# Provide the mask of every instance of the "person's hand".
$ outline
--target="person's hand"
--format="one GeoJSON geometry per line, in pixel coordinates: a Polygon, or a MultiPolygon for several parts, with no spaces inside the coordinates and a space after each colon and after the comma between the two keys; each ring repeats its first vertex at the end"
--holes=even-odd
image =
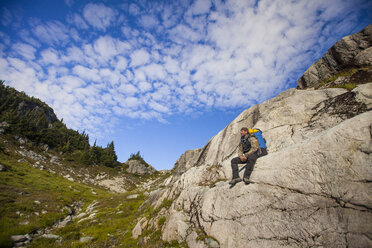
{"type": "Polygon", "coordinates": [[[244,162],[248,159],[244,156],[240,156],[240,160],[243,162],[244,162]]]}

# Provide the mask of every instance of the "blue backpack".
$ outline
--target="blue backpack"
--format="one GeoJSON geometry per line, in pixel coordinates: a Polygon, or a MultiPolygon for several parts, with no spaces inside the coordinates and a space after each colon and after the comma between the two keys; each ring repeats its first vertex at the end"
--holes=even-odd
{"type": "Polygon", "coordinates": [[[259,129],[255,128],[253,129],[249,129],[248,131],[251,136],[253,134],[257,139],[259,143],[259,147],[262,148],[266,149],[267,148],[266,144],[266,140],[263,138],[262,131],[259,129]]]}

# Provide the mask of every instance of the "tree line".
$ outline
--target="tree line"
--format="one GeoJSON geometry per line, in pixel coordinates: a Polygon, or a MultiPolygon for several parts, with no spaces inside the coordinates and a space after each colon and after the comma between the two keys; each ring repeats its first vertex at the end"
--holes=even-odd
{"type": "Polygon", "coordinates": [[[83,163],[88,165],[93,164],[100,164],[111,167],[118,166],[117,157],[113,141],[104,148],[97,146],[96,141],[92,147],[89,143],[89,136],[83,130],[82,134],[75,130],[67,128],[63,121],[58,119],[51,108],[45,103],[36,98],[27,96],[24,92],[20,92],[11,87],[4,85],[4,81],[0,80],[0,123],[5,122],[9,125],[3,126],[4,132],[14,135],[25,137],[37,145],[46,144],[51,148],[64,153],[66,157],[71,160],[83,163]]]}

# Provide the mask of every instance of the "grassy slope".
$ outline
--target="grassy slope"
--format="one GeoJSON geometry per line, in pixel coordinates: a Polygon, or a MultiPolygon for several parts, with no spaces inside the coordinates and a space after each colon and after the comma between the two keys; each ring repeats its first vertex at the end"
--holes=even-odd
{"type": "MultiPolygon", "coordinates": [[[[0,163],[6,166],[8,170],[0,173],[0,247],[12,247],[10,236],[30,233],[39,229],[52,226],[55,222],[67,216],[67,210],[64,206],[71,206],[77,202],[81,202],[83,211],[94,201],[98,202],[96,208],[97,212],[94,218],[77,223],[81,219],[75,219],[73,223],[63,228],[55,229],[50,232],[62,237],[62,241],[56,241],[52,239],[35,238],[27,247],[141,247],[139,240],[132,239],[132,230],[140,217],[145,216],[149,217],[157,214],[160,209],[153,209],[147,205],[139,208],[146,199],[142,191],[136,188],[124,194],[113,193],[97,187],[70,181],[57,174],[34,168],[29,162],[18,162],[19,156],[12,151],[17,147],[8,146],[11,142],[4,143],[4,139],[0,139],[0,163]],[[90,235],[94,240],[87,243],[80,243],[79,239],[90,235]],[[135,193],[140,194],[138,198],[128,200],[127,196],[135,193]]],[[[143,236],[151,237],[145,247],[181,247],[176,241],[171,244],[166,243],[161,240],[161,231],[153,229],[145,232],[143,236]]],[[[71,167],[71,164],[62,162],[64,166],[71,168],[76,167],[76,163],[71,167]]],[[[160,227],[164,224],[165,219],[163,216],[158,223],[160,227]]],[[[157,175],[153,177],[166,177],[163,175],[157,175]]],[[[141,177],[136,178],[140,181],[145,179],[141,177]]],[[[100,169],[95,167],[94,170],[100,169]]]]}

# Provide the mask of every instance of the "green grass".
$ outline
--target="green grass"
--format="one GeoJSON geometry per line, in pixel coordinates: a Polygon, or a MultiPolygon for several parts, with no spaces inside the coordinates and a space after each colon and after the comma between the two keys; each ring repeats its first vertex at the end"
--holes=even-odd
{"type": "MultiPolygon", "coordinates": [[[[141,197],[134,199],[129,199],[125,198],[130,194],[117,194],[107,199],[105,199],[97,204],[97,214],[96,218],[78,223],[77,221],[63,228],[57,230],[56,234],[62,237],[62,242],[54,244],[54,247],[85,247],[89,244],[89,247],[111,247],[114,245],[117,247],[139,247],[137,240],[132,239],[132,230],[136,224],[136,221],[140,213],[137,211],[139,207],[143,202],[145,198],[141,197]],[[85,244],[80,243],[79,239],[85,236],[93,237],[93,241],[85,244]]],[[[41,240],[35,240],[30,247],[42,247],[44,240],[40,239],[41,240]]]]}
{"type": "Polygon", "coordinates": [[[356,69],[352,69],[350,70],[344,71],[335,75],[332,76],[327,79],[324,80],[315,88],[318,89],[329,83],[334,81],[340,77],[342,77],[351,76],[359,70],[356,69]]]}
{"type": "MultiPolygon", "coordinates": [[[[367,67],[365,67],[356,69],[355,68],[346,70],[332,76],[327,79],[324,80],[315,88],[318,89],[332,82],[333,82],[340,77],[345,77],[352,76],[358,72],[358,70],[361,71],[367,71],[371,68],[367,67]]],[[[350,91],[354,89],[357,85],[365,83],[363,80],[360,82],[346,83],[342,85],[339,85],[329,86],[326,88],[342,88],[346,89],[350,91]]]]}
{"type": "Polygon", "coordinates": [[[341,85],[337,85],[330,87],[333,88],[342,88],[346,89],[350,91],[354,89],[358,84],[354,83],[346,83],[348,84],[341,85]]]}
{"type": "MultiPolygon", "coordinates": [[[[29,163],[19,163],[13,158],[3,153],[0,153],[0,163],[7,167],[8,171],[0,173],[0,213],[1,217],[0,224],[0,247],[11,247],[12,245],[10,238],[11,235],[16,235],[29,233],[38,229],[50,226],[56,221],[67,215],[67,211],[64,207],[70,205],[74,202],[81,201],[87,204],[98,196],[92,194],[92,188],[85,185],[69,181],[62,177],[43,171],[33,168],[29,163]],[[34,203],[39,200],[40,204],[34,203]],[[47,213],[42,214],[43,211],[47,211],[47,213]],[[39,212],[39,215],[34,214],[39,212]]],[[[95,188],[95,190],[100,198],[104,199],[111,195],[105,191],[95,188]]]]}
{"type": "MultiPolygon", "coordinates": [[[[147,199],[142,191],[129,185],[133,189],[123,194],[111,193],[104,189],[68,180],[57,174],[69,168],[83,175],[87,173],[94,176],[102,171],[111,176],[122,176],[129,179],[137,184],[142,181],[158,179],[160,184],[169,174],[154,173],[154,175],[136,176],[125,172],[125,168],[118,167],[114,168],[96,166],[92,167],[61,159],[62,166],[46,165],[57,172],[54,174],[33,168],[34,161],[26,158],[29,162],[18,162],[19,156],[15,152],[18,146],[12,137],[4,138],[4,135],[0,140],[0,163],[6,166],[9,170],[5,172],[0,172],[0,247],[12,247],[11,235],[27,234],[46,227],[51,227],[57,220],[61,220],[68,215],[66,206],[70,206],[74,203],[81,202],[83,211],[94,201],[98,202],[96,208],[96,217],[79,222],[78,218],[64,228],[55,229],[50,232],[62,237],[61,241],[52,240],[39,237],[34,239],[27,247],[41,248],[45,247],[129,247],[141,247],[141,239],[132,239],[132,230],[142,216],[156,217],[162,208],[170,208],[172,200],[164,200],[159,208],[153,210],[150,206],[140,207],[147,199]],[[87,243],[81,243],[79,238],[90,236],[94,239],[87,243]],[[136,199],[126,199],[131,194],[139,194],[136,199]],[[93,195],[92,190],[98,193],[93,195]]],[[[161,230],[150,230],[146,247],[188,247],[184,244],[168,243],[161,240],[161,230]]],[[[160,217],[157,223],[160,228],[166,221],[166,217],[160,217]]],[[[56,155],[53,151],[49,151],[52,155],[56,155]]]]}

